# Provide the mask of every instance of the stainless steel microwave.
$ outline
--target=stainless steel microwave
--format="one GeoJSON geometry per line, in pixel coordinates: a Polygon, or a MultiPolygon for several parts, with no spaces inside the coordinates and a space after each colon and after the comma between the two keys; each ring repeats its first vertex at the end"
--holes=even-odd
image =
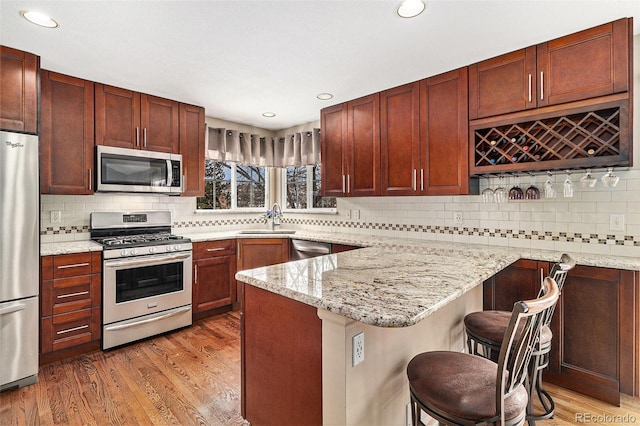
{"type": "Polygon", "coordinates": [[[96,149],[96,188],[98,192],[159,193],[171,195],[179,195],[182,191],[182,155],[114,147],[98,145],[96,149]]]}

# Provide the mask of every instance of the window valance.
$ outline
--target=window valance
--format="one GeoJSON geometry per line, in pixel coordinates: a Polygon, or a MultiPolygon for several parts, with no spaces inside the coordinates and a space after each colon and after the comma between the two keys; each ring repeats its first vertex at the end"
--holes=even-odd
{"type": "Polygon", "coordinates": [[[277,167],[312,165],[320,162],[320,129],[315,128],[311,130],[292,134],[281,137],[267,137],[255,134],[240,132],[236,130],[220,128],[207,128],[205,154],[206,158],[219,161],[229,161],[258,166],[277,167]]]}

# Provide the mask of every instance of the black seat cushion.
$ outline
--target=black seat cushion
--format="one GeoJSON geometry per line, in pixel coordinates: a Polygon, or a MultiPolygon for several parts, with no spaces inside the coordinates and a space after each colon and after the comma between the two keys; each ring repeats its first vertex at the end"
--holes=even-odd
{"type": "MultiPolygon", "coordinates": [[[[411,387],[423,404],[438,411],[449,413],[457,417],[477,421],[493,418],[496,414],[496,394],[497,364],[480,356],[448,351],[425,352],[416,356],[411,360],[407,368],[408,379],[411,387]]],[[[521,384],[514,392],[505,399],[504,419],[508,421],[524,414],[527,406],[528,398],[526,389],[521,384]]]]}
{"type": "MultiPolygon", "coordinates": [[[[471,313],[465,316],[464,321],[465,328],[474,335],[482,337],[488,341],[495,342],[495,346],[500,347],[510,320],[511,312],[491,310],[486,311],[480,311],[471,313]]],[[[553,336],[549,326],[542,326],[540,336],[540,347],[543,348],[549,346],[553,336]]]]}

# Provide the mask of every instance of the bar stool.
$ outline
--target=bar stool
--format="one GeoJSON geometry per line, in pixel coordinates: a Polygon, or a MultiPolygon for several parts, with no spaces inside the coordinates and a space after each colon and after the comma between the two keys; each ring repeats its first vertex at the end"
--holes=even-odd
{"type": "Polygon", "coordinates": [[[538,345],[542,323],[545,316],[558,300],[559,290],[555,281],[548,276],[543,282],[544,295],[537,299],[516,302],[510,315],[507,328],[503,338],[497,364],[483,357],[471,354],[449,351],[426,352],[415,356],[408,364],[407,371],[410,386],[412,421],[413,426],[424,425],[420,418],[423,411],[443,424],[466,425],[483,424],[520,425],[525,423],[528,400],[527,390],[523,384],[528,374],[528,367],[532,353],[538,345]]]}
{"type": "MultiPolygon", "coordinates": [[[[549,419],[553,416],[555,409],[555,404],[548,392],[542,388],[542,372],[548,366],[552,340],[553,335],[549,326],[555,309],[555,305],[545,316],[542,327],[539,344],[534,350],[529,368],[528,389],[529,401],[527,411],[527,419],[530,424],[535,424],[535,420],[549,419]],[[534,390],[544,410],[543,414],[535,414],[533,408],[533,402],[534,390]]],[[[495,362],[501,348],[502,337],[508,327],[510,312],[490,310],[468,314],[464,319],[465,330],[467,334],[467,342],[470,353],[483,356],[495,362]]],[[[575,265],[575,261],[567,254],[563,254],[559,263],[554,264],[549,274],[556,282],[561,292],[566,279],[567,274],[575,265]]],[[[541,289],[540,296],[545,289],[541,289]]]]}

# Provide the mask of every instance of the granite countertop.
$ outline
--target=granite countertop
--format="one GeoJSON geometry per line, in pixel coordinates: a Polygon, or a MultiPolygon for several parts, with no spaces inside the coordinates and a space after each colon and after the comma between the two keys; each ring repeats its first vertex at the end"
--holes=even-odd
{"type": "Polygon", "coordinates": [[[79,240],[81,241],[61,242],[42,243],[40,246],[40,255],[42,256],[66,254],[79,253],[93,251],[102,251],[102,245],[101,245],[90,240],[79,240]]]}

